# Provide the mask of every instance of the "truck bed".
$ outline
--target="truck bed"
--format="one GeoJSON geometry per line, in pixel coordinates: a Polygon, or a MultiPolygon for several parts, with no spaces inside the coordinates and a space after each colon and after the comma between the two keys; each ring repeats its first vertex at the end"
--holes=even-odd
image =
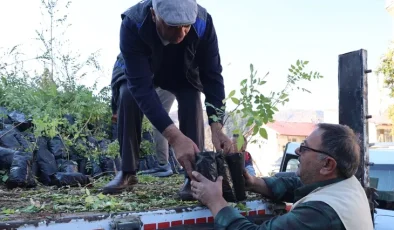
{"type": "MultiPolygon", "coordinates": [[[[184,175],[174,175],[167,178],[156,178],[148,176],[139,176],[140,183],[131,190],[118,195],[104,195],[99,191],[112,177],[102,177],[94,181],[89,185],[85,187],[67,188],[62,188],[43,186],[39,186],[34,189],[20,189],[8,190],[4,185],[0,185],[0,222],[26,222],[47,219],[51,219],[55,220],[63,217],[72,216],[87,216],[99,213],[115,213],[144,211],[180,207],[194,206],[198,205],[198,201],[180,201],[177,197],[177,193],[183,182],[184,175]]],[[[258,198],[256,195],[248,194],[248,200],[254,200],[258,198]]]]}

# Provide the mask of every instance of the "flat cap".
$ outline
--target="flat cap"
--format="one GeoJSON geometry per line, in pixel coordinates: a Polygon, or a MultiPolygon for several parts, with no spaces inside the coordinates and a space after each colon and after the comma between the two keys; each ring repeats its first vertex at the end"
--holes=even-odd
{"type": "Polygon", "coordinates": [[[171,26],[175,26],[190,25],[195,23],[197,16],[198,8],[196,0],[152,0],[153,9],[156,13],[167,25],[171,26]]]}

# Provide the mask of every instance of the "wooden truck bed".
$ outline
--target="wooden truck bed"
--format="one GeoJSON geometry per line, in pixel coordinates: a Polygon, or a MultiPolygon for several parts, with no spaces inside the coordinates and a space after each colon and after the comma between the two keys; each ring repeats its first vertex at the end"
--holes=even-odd
{"type": "MultiPolygon", "coordinates": [[[[16,227],[24,223],[29,224],[37,225],[38,222],[48,222],[53,221],[58,222],[71,221],[71,219],[80,217],[88,221],[96,221],[102,218],[106,218],[114,213],[129,213],[154,212],[158,210],[179,210],[173,212],[178,213],[188,209],[190,210],[201,205],[196,201],[187,202],[181,201],[177,198],[177,193],[183,182],[184,175],[175,175],[167,178],[156,178],[148,176],[139,176],[140,183],[132,190],[118,195],[104,195],[99,191],[110,179],[110,177],[102,177],[94,181],[89,185],[85,187],[71,188],[62,188],[43,186],[28,190],[19,188],[12,190],[8,190],[4,185],[0,185],[0,223],[16,227]]],[[[256,195],[248,194],[248,201],[255,201],[261,199],[256,195]]],[[[247,211],[248,209],[243,202],[237,205],[240,211],[247,211]]],[[[206,215],[210,214],[209,210],[203,210],[206,215]]]]}

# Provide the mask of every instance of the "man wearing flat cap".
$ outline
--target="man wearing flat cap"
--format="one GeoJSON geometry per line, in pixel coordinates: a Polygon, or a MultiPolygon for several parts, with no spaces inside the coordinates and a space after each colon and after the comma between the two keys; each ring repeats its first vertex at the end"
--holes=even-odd
{"type": "MultiPolygon", "coordinates": [[[[178,160],[186,170],[185,181],[179,193],[181,200],[192,200],[190,181],[196,154],[204,150],[204,133],[203,110],[200,96],[203,92],[207,102],[218,108],[222,108],[225,95],[217,37],[211,16],[204,8],[197,4],[196,0],[145,0],[133,6],[123,13],[120,31],[120,50],[124,60],[127,85],[134,99],[129,103],[133,110],[133,114],[130,118],[134,125],[133,133],[138,146],[141,139],[141,122],[144,114],[162,134],[173,148],[178,160]],[[179,130],[175,125],[162,105],[154,88],[159,87],[175,95],[178,105],[179,130]]],[[[212,134],[212,141],[216,151],[230,152],[232,147],[231,141],[222,131],[222,119],[216,121],[211,118],[212,114],[221,117],[214,108],[206,107],[212,134]]],[[[123,165],[130,164],[126,172],[125,167],[110,183],[105,186],[104,190],[121,191],[132,186],[137,183],[136,173],[138,162],[134,160],[133,162],[123,162],[123,165]]]]}

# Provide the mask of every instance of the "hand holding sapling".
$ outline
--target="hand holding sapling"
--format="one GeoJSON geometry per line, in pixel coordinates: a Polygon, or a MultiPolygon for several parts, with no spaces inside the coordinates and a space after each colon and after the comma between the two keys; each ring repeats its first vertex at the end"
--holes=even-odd
{"type": "Polygon", "coordinates": [[[191,139],[187,137],[173,124],[164,130],[163,135],[168,141],[171,146],[173,147],[176,157],[179,162],[185,169],[190,178],[193,178],[192,173],[194,167],[196,153],[200,152],[197,146],[191,139]]]}
{"type": "Polygon", "coordinates": [[[229,153],[233,151],[232,144],[231,140],[223,133],[222,129],[222,125],[219,123],[213,123],[211,124],[212,142],[217,152],[223,150],[224,153],[229,153]]]}

